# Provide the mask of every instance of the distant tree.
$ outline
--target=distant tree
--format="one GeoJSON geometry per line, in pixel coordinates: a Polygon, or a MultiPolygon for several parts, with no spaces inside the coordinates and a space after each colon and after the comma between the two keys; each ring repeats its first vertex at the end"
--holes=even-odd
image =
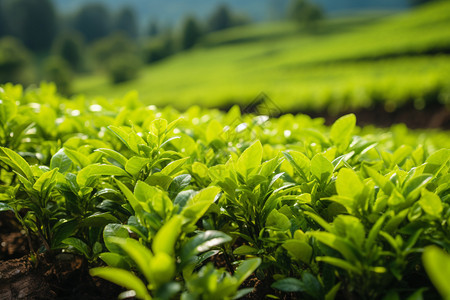
{"type": "Polygon", "coordinates": [[[292,0],[289,11],[289,17],[295,21],[309,28],[313,28],[317,26],[317,24],[324,16],[323,10],[320,6],[313,3],[308,0],[292,0]]]}
{"type": "Polygon", "coordinates": [[[111,80],[113,84],[116,84],[134,79],[138,76],[139,71],[141,64],[141,62],[137,56],[129,54],[124,54],[126,55],[121,55],[109,60],[107,64],[107,70],[111,80]]]}
{"type": "Polygon", "coordinates": [[[92,45],[92,49],[93,55],[100,67],[105,67],[110,60],[126,54],[137,55],[137,46],[136,42],[132,40],[122,32],[118,32],[106,37],[101,39],[96,42],[92,45]]]}
{"type": "Polygon", "coordinates": [[[113,83],[118,83],[130,80],[136,77],[142,64],[139,54],[137,43],[122,32],[117,32],[109,36],[99,40],[92,45],[92,49],[93,55],[98,65],[102,70],[107,72],[113,83]]]}
{"type": "Polygon", "coordinates": [[[129,37],[135,39],[138,35],[138,31],[137,18],[135,12],[129,7],[124,7],[124,8],[120,10],[115,20],[114,29],[115,30],[117,31],[121,31],[128,35],[129,37]]]}
{"type": "Polygon", "coordinates": [[[53,46],[53,52],[56,56],[60,57],[66,61],[69,65],[72,70],[77,71],[82,69],[84,53],[84,45],[83,38],[80,33],[76,32],[66,32],[57,37],[53,46]]]}
{"type": "Polygon", "coordinates": [[[409,0],[410,5],[412,6],[416,6],[432,2],[437,1],[435,0],[409,0]]]}
{"type": "Polygon", "coordinates": [[[184,50],[192,48],[198,41],[201,37],[202,33],[200,26],[197,21],[193,16],[190,16],[185,19],[184,25],[182,31],[181,44],[181,48],[184,50]]]}
{"type": "Polygon", "coordinates": [[[71,90],[72,74],[70,67],[66,60],[58,56],[49,56],[46,60],[44,64],[44,69],[45,79],[55,83],[60,93],[66,95],[70,94],[71,90]]]}
{"type": "Polygon", "coordinates": [[[208,30],[211,31],[219,31],[230,27],[234,25],[233,23],[233,19],[232,14],[228,6],[224,5],[221,5],[217,7],[217,8],[212,14],[209,19],[208,24],[208,30]]]}
{"type": "Polygon", "coordinates": [[[173,54],[174,50],[172,37],[168,34],[166,35],[160,36],[156,38],[152,38],[147,40],[143,47],[143,54],[145,63],[150,64],[157,61],[161,60],[173,54]]]}
{"type": "Polygon", "coordinates": [[[9,29],[13,35],[22,40],[26,47],[34,51],[46,50],[50,48],[57,31],[57,16],[53,5],[50,0],[10,0],[6,2],[4,15],[5,14],[9,29]]]}
{"type": "Polygon", "coordinates": [[[268,3],[268,13],[269,19],[274,20],[280,20],[284,18],[285,18],[285,13],[287,9],[289,4],[289,0],[269,0],[268,3]]]}
{"type": "Polygon", "coordinates": [[[0,39],[0,83],[4,83],[8,82],[17,83],[27,84],[31,82],[32,78],[31,71],[30,72],[31,64],[31,57],[29,52],[19,40],[13,37],[4,37],[0,39]]]}
{"type": "Polygon", "coordinates": [[[7,24],[6,20],[6,16],[4,10],[4,0],[0,0],[0,37],[1,37],[8,34],[7,24]]]}
{"type": "Polygon", "coordinates": [[[94,41],[104,37],[110,34],[111,30],[111,18],[109,12],[106,7],[102,4],[87,4],[80,9],[76,15],[74,21],[74,28],[82,34],[87,42],[90,43],[94,41]]]}
{"type": "Polygon", "coordinates": [[[157,36],[160,32],[160,30],[157,22],[155,21],[151,21],[148,27],[147,34],[148,36],[153,37],[157,36]]]}

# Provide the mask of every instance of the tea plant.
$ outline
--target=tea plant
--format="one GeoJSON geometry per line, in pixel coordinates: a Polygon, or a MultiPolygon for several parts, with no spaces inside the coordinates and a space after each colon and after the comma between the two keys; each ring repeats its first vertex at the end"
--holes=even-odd
{"type": "Polygon", "coordinates": [[[387,130],[357,127],[354,114],[346,115],[327,128],[321,120],[302,115],[284,115],[277,118],[244,114],[235,106],[226,113],[195,107],[181,113],[169,107],[160,110],[152,106],[143,106],[134,92],[115,102],[76,96],[70,100],[59,97],[52,84],[43,84],[40,88],[23,91],[21,87],[7,84],[0,91],[0,212],[12,210],[28,236],[32,258],[39,259],[41,253],[73,252],[84,257],[91,267],[91,274],[111,281],[125,288],[122,298],[134,296],[141,299],[235,299],[253,291],[256,297],[301,297],[307,299],[430,299],[449,298],[445,283],[450,237],[450,139],[447,131],[411,131],[400,124],[387,130]],[[36,241],[41,245],[37,250],[32,247],[36,241]],[[266,289],[252,290],[255,285],[266,289]]]}

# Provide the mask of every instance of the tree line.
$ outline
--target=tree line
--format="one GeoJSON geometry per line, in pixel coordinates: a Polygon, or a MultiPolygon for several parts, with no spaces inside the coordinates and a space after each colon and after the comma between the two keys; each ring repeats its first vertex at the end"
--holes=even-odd
{"type": "MultiPolygon", "coordinates": [[[[193,16],[186,16],[178,28],[165,27],[154,20],[150,20],[146,28],[141,28],[137,15],[131,7],[125,6],[114,12],[109,7],[99,3],[87,3],[71,15],[62,15],[56,9],[51,0],[0,0],[0,83],[9,82],[28,84],[42,80],[55,81],[62,92],[69,94],[72,78],[80,73],[103,71],[110,75],[112,83],[118,83],[135,78],[143,65],[154,63],[181,51],[189,50],[200,42],[205,35],[232,27],[247,24],[249,19],[233,11],[226,5],[220,5],[204,19],[193,16]]],[[[289,0],[290,4],[283,15],[299,23],[304,28],[314,29],[319,25],[325,14],[322,8],[310,0],[289,0]]],[[[417,2],[427,2],[424,0],[413,0],[417,2]]]]}
{"type": "Polygon", "coordinates": [[[28,84],[41,80],[55,81],[62,92],[70,93],[71,78],[78,73],[105,71],[110,75],[112,82],[117,83],[132,79],[137,76],[139,68],[146,63],[153,63],[177,52],[192,48],[203,35],[246,23],[249,20],[235,13],[226,5],[219,6],[206,20],[199,20],[193,16],[187,16],[179,30],[163,27],[152,19],[146,28],[140,28],[136,13],[131,7],[126,6],[117,11],[111,11],[108,6],[98,3],[87,4],[71,15],[62,15],[56,9],[51,0],[0,0],[0,83],[10,82],[28,84]]]}

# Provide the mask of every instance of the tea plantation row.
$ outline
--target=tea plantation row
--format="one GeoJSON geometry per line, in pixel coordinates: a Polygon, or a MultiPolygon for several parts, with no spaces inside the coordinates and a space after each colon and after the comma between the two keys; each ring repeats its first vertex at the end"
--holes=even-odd
{"type": "Polygon", "coordinates": [[[450,141],[448,132],[416,132],[399,125],[387,130],[355,127],[355,115],[346,115],[329,127],[323,126],[323,120],[301,115],[285,115],[275,119],[260,115],[242,115],[237,106],[226,113],[193,107],[183,113],[170,108],[160,110],[152,106],[143,106],[133,92],[112,104],[102,99],[86,99],[81,96],[68,100],[57,95],[53,84],[44,84],[38,89],[23,91],[22,86],[4,85],[0,91],[0,211],[12,210],[30,238],[39,240],[41,248],[29,250],[32,261],[37,262],[40,252],[72,252],[83,256],[92,265],[91,275],[101,277],[124,287],[123,299],[134,295],[140,299],[234,299],[248,294],[259,297],[322,299],[450,299],[448,280],[450,276],[450,141]],[[266,288],[253,290],[254,285],[266,288]]]}
{"type": "Polygon", "coordinates": [[[74,83],[74,91],[91,95],[100,95],[110,98],[124,95],[129,90],[139,90],[143,103],[159,105],[170,103],[178,109],[187,109],[193,104],[227,107],[234,103],[250,102],[263,90],[283,111],[301,111],[320,112],[327,111],[334,113],[379,107],[389,112],[412,106],[419,109],[450,106],[450,85],[448,79],[450,72],[450,1],[431,1],[429,4],[388,16],[380,14],[330,18],[323,21],[314,32],[302,30],[296,24],[284,23],[258,23],[222,31],[206,36],[198,46],[189,51],[180,53],[143,69],[137,79],[118,85],[109,84],[107,77],[98,75],[78,78],[74,83]]]}

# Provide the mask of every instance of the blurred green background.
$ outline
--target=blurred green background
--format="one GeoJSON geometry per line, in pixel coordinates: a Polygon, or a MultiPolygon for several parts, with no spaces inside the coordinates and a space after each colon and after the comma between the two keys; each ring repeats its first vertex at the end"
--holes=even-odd
{"type": "Polygon", "coordinates": [[[54,81],[60,92],[66,95],[83,94],[90,97],[120,98],[130,90],[137,90],[143,103],[161,106],[170,105],[180,109],[185,109],[195,104],[207,107],[227,108],[234,104],[249,105],[261,92],[265,93],[282,112],[298,112],[336,114],[351,111],[373,109],[390,113],[404,109],[424,111],[430,108],[448,110],[450,101],[450,1],[393,0],[389,1],[325,0],[280,0],[250,1],[172,0],[168,1],[146,0],[73,1],[59,0],[0,0],[0,83],[10,82],[31,85],[44,81],[54,81]]]}

